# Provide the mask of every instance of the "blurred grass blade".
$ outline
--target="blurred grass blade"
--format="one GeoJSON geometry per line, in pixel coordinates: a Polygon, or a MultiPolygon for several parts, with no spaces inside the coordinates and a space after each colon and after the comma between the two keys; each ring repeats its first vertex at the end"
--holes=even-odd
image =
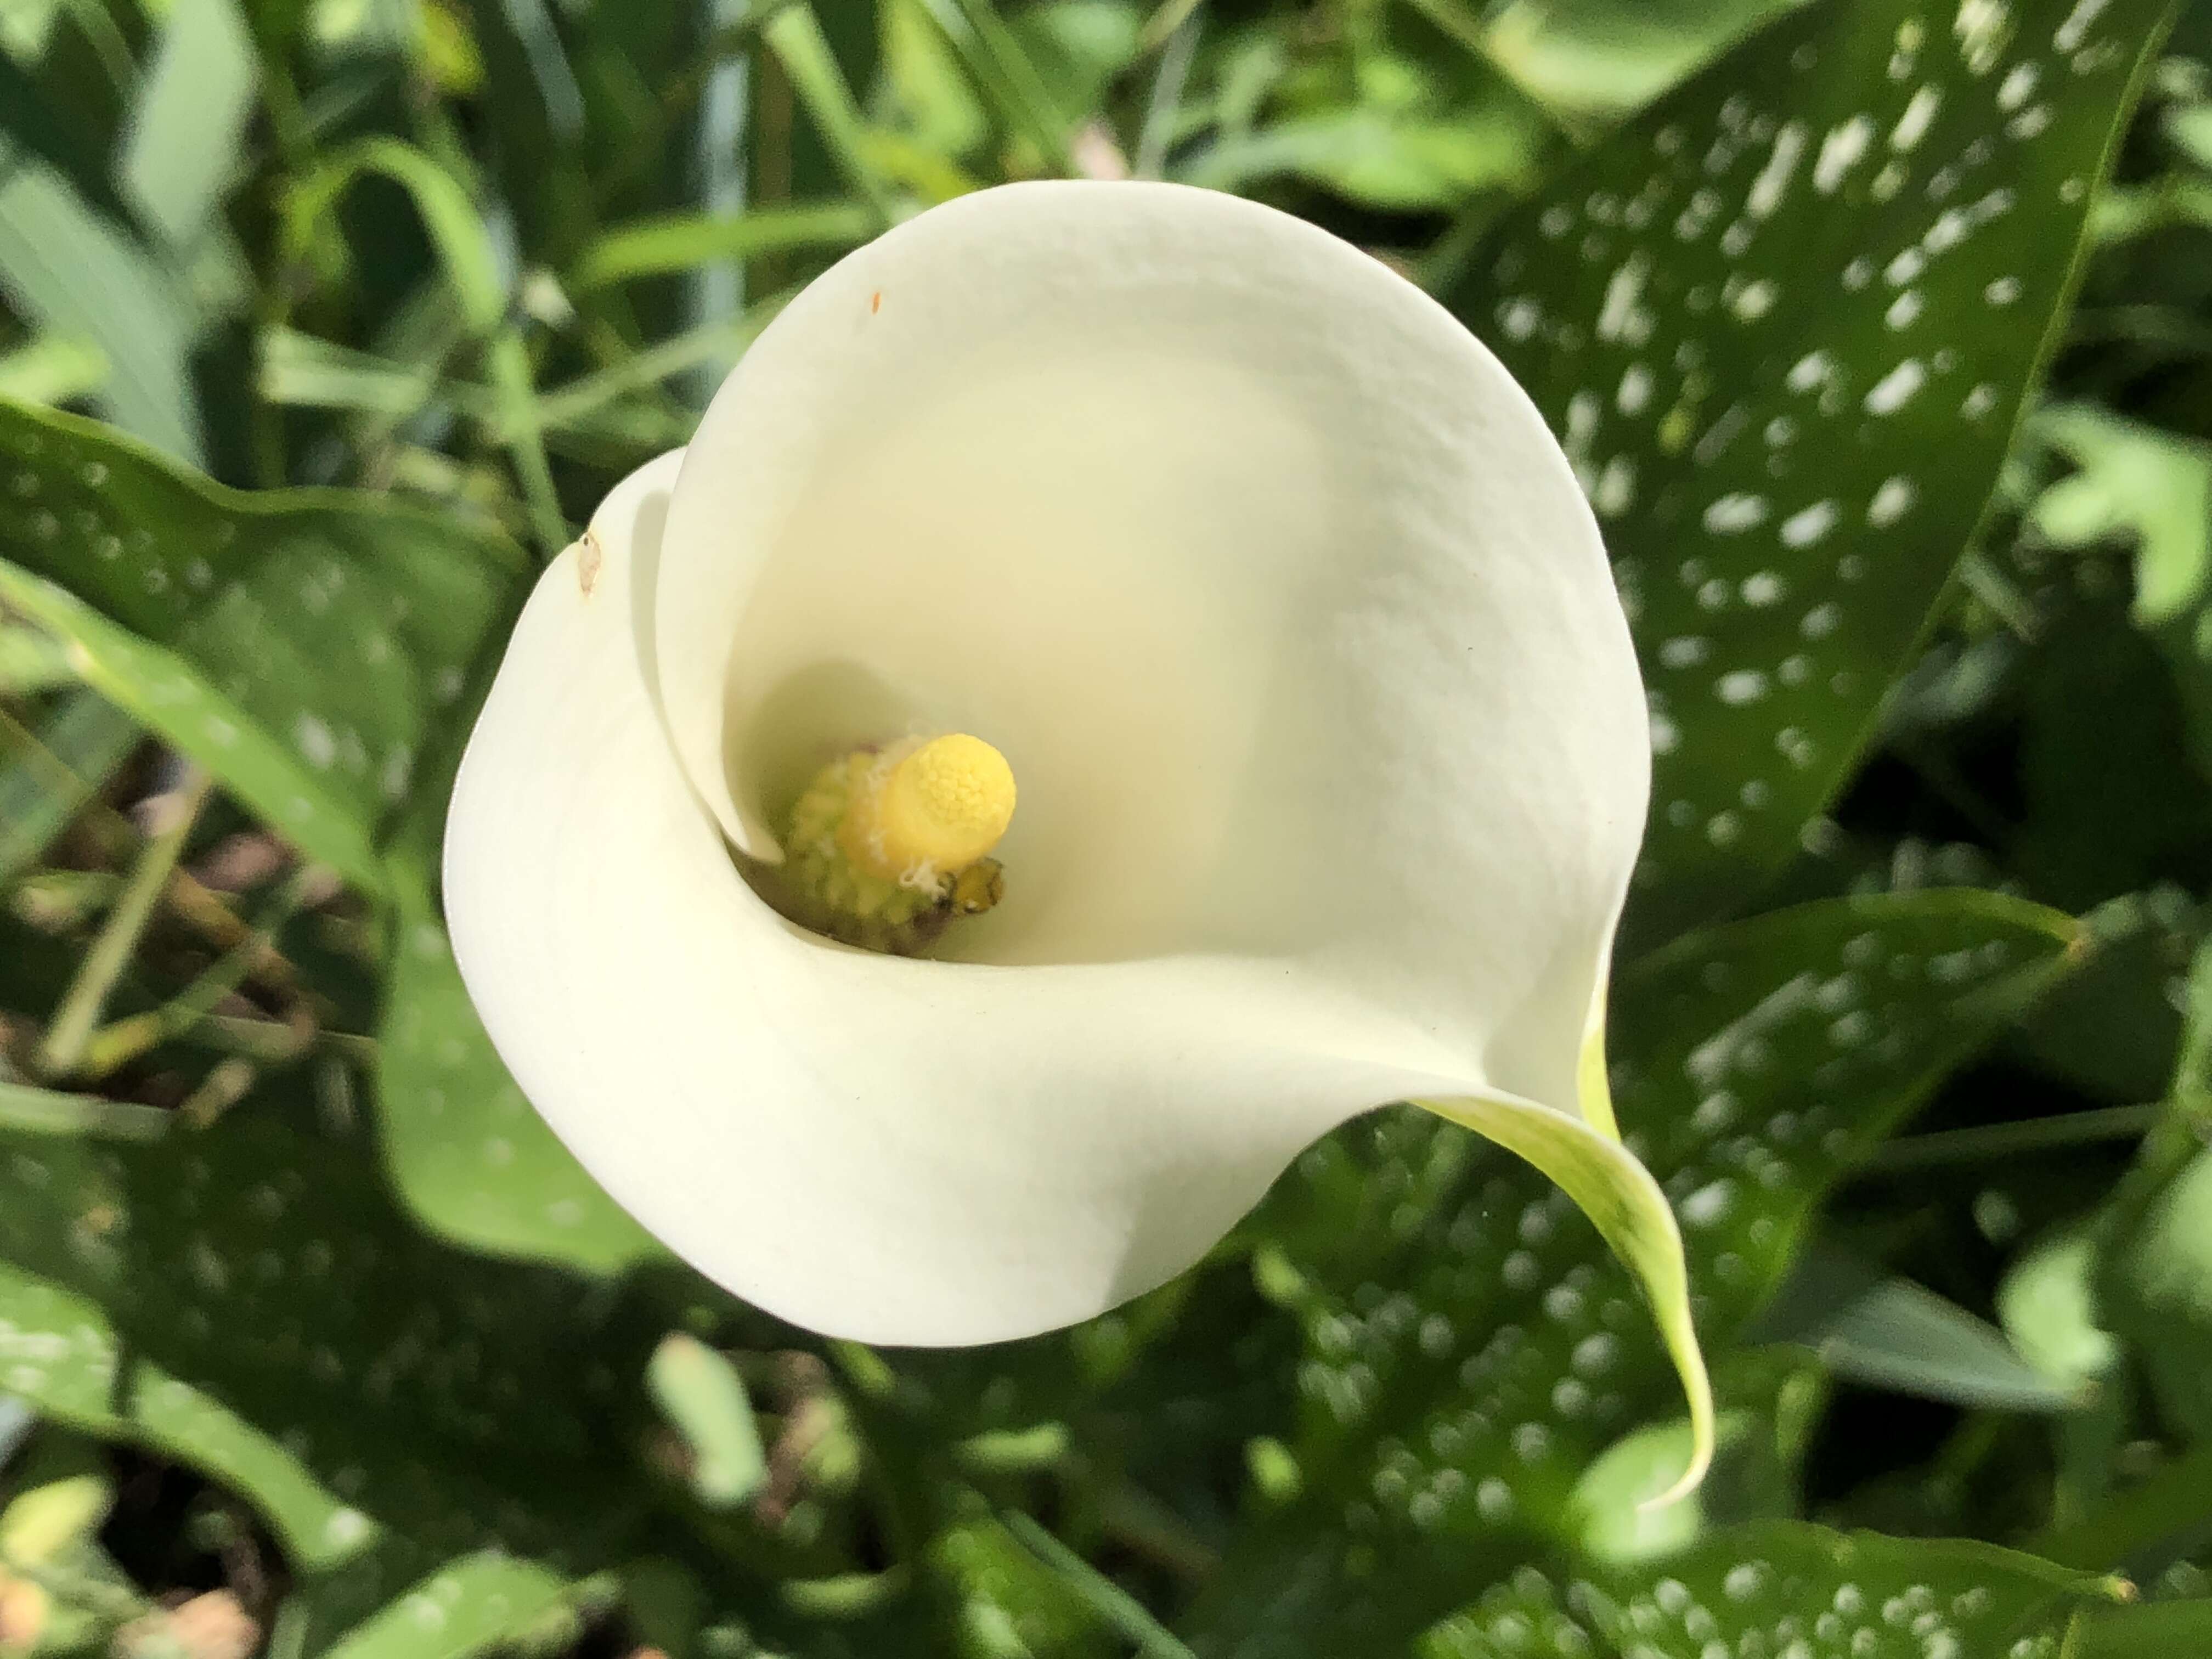
{"type": "MultiPolygon", "coordinates": [[[[440,365],[435,360],[416,367],[347,348],[289,328],[271,328],[262,336],[258,388],[264,399],[279,405],[352,410],[400,419],[414,415],[434,395],[453,396],[453,387],[440,382],[440,365]]],[[[492,412],[489,397],[471,412],[488,417],[492,412]]]]}
{"type": "Polygon", "coordinates": [[[0,396],[33,404],[52,404],[70,402],[98,392],[107,380],[111,368],[105,353],[91,342],[49,332],[0,356],[0,396]]]}
{"type": "Polygon", "coordinates": [[[396,140],[371,137],[339,154],[296,189],[289,209],[288,228],[295,252],[307,247],[319,222],[353,181],[363,173],[378,173],[400,185],[411,197],[462,308],[470,333],[483,341],[488,374],[543,556],[550,558],[569,539],[533,410],[535,394],[528,355],[518,331],[504,324],[507,295],[499,258],[483,219],[462,184],[425,154],[396,140]]]}
{"type": "Polygon", "coordinates": [[[583,251],[570,275],[571,286],[580,293],[637,277],[666,275],[718,261],[745,261],[769,254],[817,249],[841,252],[861,243],[880,226],[879,214],[862,204],[841,202],[762,210],[731,215],[672,215],[618,226],[599,237],[583,251]]]}
{"type": "Polygon", "coordinates": [[[241,163],[240,149],[254,102],[258,59],[236,0],[172,0],[153,62],[140,82],[118,164],[118,186],[146,225],[173,249],[188,249],[206,231],[241,163]]]}
{"type": "Polygon", "coordinates": [[[34,72],[9,52],[0,48],[0,130],[56,169],[86,203],[105,213],[120,214],[107,174],[106,155],[94,135],[65,107],[60,107],[34,72]]]}
{"type": "Polygon", "coordinates": [[[152,1140],[168,1132],[173,1115],[158,1108],[0,1081],[0,1128],[48,1134],[90,1134],[132,1140],[152,1140]]]}
{"type": "Polygon", "coordinates": [[[1589,123],[1614,119],[1651,101],[1759,22],[1804,0],[1710,0],[1698,6],[1656,6],[1644,0],[1583,0],[1572,6],[1517,3],[1490,8],[1485,20],[1473,18],[1465,0],[1407,0],[1442,28],[1560,113],[1589,123]]]}
{"type": "Polygon", "coordinates": [[[95,1030],[85,1044],[81,1073],[90,1079],[101,1079],[156,1046],[189,1033],[270,956],[277,933],[316,891],[330,884],[329,873],[309,865],[284,879],[254,918],[252,931],[229,947],[183,990],[153,1009],[128,1016],[95,1030]]]}
{"type": "Polygon", "coordinates": [[[520,46],[554,136],[565,140],[575,137],[582,129],[585,117],[584,98],[545,0],[498,0],[500,9],[520,46]]]}
{"type": "Polygon", "coordinates": [[[192,307],[171,276],[113,223],[89,209],[53,168],[17,150],[0,134],[0,285],[12,306],[46,332],[92,343],[105,356],[111,371],[93,401],[111,420],[150,444],[196,465],[203,456],[202,427],[189,369],[196,322],[192,307]]]}
{"type": "Polygon", "coordinates": [[[583,427],[596,412],[619,398],[670,380],[700,364],[721,361],[742,352],[791,298],[790,290],[762,298],[737,318],[702,326],[660,343],[611,367],[545,391],[537,401],[537,417],[548,425],[583,427]]]}
{"type": "Polygon", "coordinates": [[[2075,1389],[2030,1365],[2001,1331],[1948,1299],[1907,1280],[1883,1276],[1831,1252],[1816,1251],[1805,1260],[1746,1340],[1791,1341],[1813,1348],[1833,1375],[1860,1384],[1972,1408],[2049,1413],[2065,1411],[2080,1402],[2075,1389]]]}
{"type": "Polygon", "coordinates": [[[1008,134],[1027,140],[1037,151],[1047,172],[1066,177],[1075,172],[1067,136],[1040,78],[994,12],[964,0],[921,0],[922,6],[960,58],[1008,134]]]}
{"type": "Polygon", "coordinates": [[[568,526],[558,501],[542,438],[542,422],[527,350],[518,331],[508,328],[501,330],[486,345],[486,363],[508,447],[520,479],[542,560],[556,556],[569,541],[568,526]]]}
{"type": "Polygon", "coordinates": [[[1312,180],[1359,204],[1395,211],[1439,211],[1456,209],[1479,191],[1527,184],[1542,131],[1520,107],[1501,101],[1445,119],[1356,107],[1290,118],[1244,134],[1226,136],[1196,155],[1177,172],[1181,181],[1206,188],[1238,191],[1285,175],[1312,180]]]}
{"type": "MultiPolygon", "coordinates": [[[[59,643],[44,631],[0,621],[0,696],[19,696],[57,688],[75,680],[75,672],[59,643]]],[[[0,836],[7,832],[3,816],[0,816],[0,836]]]]}
{"type": "Polygon", "coordinates": [[[1106,1623],[1134,1644],[1141,1659],[1197,1659],[1192,1650],[1174,1636],[1139,1602],[1028,1514],[1010,1510],[1002,1517],[1010,1534],[1053,1571],[1106,1623]]]}
{"type": "Polygon", "coordinates": [[[299,258],[353,182],[365,173],[379,173],[401,186],[411,198],[472,334],[487,337],[498,325],[506,309],[507,289],[492,243],[479,210],[462,185],[424,153],[395,139],[373,137],[338,151],[294,185],[288,205],[286,225],[290,256],[299,258]]]}
{"type": "Polygon", "coordinates": [[[0,766],[0,887],[4,887],[43,855],[47,848],[131,754],[141,738],[138,726],[97,694],[82,690],[64,697],[18,751],[0,766]]]}
{"type": "Polygon", "coordinates": [[[1074,171],[1065,122],[1043,78],[997,9],[994,0],[934,0],[938,3],[957,6],[993,65],[995,77],[1014,100],[1012,111],[1023,124],[1020,128],[1038,148],[1048,171],[1065,175],[1074,171]]]}
{"type": "Polygon", "coordinates": [[[131,958],[158,901],[175,869],[212,788],[212,780],[203,772],[187,780],[174,793],[158,798],[158,811],[166,819],[149,838],[96,938],[80,962],[77,975],[50,1024],[38,1052],[39,1070],[48,1077],[66,1078],[78,1070],[86,1045],[113,988],[131,958]]]}
{"type": "Polygon", "coordinates": [[[868,155],[868,135],[857,103],[811,3],[794,3],[778,12],[763,27],[763,37],[791,82],[794,92],[848,182],[869,198],[881,222],[887,224],[897,216],[897,200],[890,185],[868,155]]]}

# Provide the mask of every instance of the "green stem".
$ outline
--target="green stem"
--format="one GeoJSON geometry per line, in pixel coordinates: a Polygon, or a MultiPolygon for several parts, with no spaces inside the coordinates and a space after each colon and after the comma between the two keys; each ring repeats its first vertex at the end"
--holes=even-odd
{"type": "MultiPolygon", "coordinates": [[[[1048,171],[1066,177],[1074,171],[1066,137],[1054,117],[1040,112],[1022,85],[1008,75],[1006,58],[976,26],[975,9],[959,0],[922,0],[923,9],[994,107],[1001,125],[1008,133],[1024,137],[1037,147],[1048,171]]],[[[1034,69],[1020,59],[1034,81],[1034,69]]]]}
{"type": "Polygon", "coordinates": [[[318,1029],[307,1024],[295,1025],[248,1016],[212,1015],[179,1036],[179,1041],[215,1052],[275,1065],[287,1064],[319,1048],[362,1066],[374,1065],[380,1053],[376,1039],[362,1034],[318,1029]]]}
{"type": "Polygon", "coordinates": [[[523,487],[533,531],[549,562],[564,549],[571,536],[558,501],[541,434],[541,422],[536,410],[536,393],[526,350],[517,329],[503,326],[487,343],[487,366],[500,410],[502,430],[523,487]]]}
{"type": "Polygon", "coordinates": [[[1196,1659],[1191,1650],[1164,1627],[1139,1603],[1026,1513],[1012,1510],[1002,1514],[1001,1520],[1018,1542],[1062,1577],[1073,1592],[1122,1636],[1136,1644],[1141,1659],[1196,1659]]]}
{"type": "Polygon", "coordinates": [[[1202,24],[1193,7],[1186,9],[1188,15],[1170,35],[1155,77],[1140,130],[1132,170],[1134,178],[1154,179],[1164,177],[1166,160],[1202,24]]]}
{"type": "Polygon", "coordinates": [[[14,1130],[71,1135],[89,1135],[132,1140],[150,1140],[159,1138],[169,1127],[171,1115],[157,1108],[37,1088],[30,1085],[0,1081],[0,1125],[14,1130]]]}
{"type": "Polygon", "coordinates": [[[640,352],[626,362],[570,381],[539,397],[537,406],[538,418],[550,427],[580,421],[619,397],[659,383],[698,365],[745,347],[791,296],[787,292],[768,297],[735,318],[703,325],[640,352]]]}
{"type": "Polygon", "coordinates": [[[36,861],[139,744],[139,728],[96,694],[88,690],[68,694],[34,734],[0,709],[0,731],[21,742],[21,751],[0,769],[0,884],[6,884],[36,861]]]}
{"type": "Polygon", "coordinates": [[[1143,54],[1158,50],[1197,10],[1203,0],[1163,0],[1139,32],[1139,52],[1143,54]]]}
{"type": "Polygon", "coordinates": [[[179,860],[212,787],[212,778],[195,768],[168,805],[172,820],[147,842],[122,893],[82,962],[41,1044],[38,1062],[44,1075],[64,1079],[76,1071],[107,999],[128,963],[179,860]]]}
{"type": "Polygon", "coordinates": [[[2158,1103],[2116,1107],[1909,1137],[1887,1144],[1872,1158],[1869,1168],[1885,1172],[1998,1158],[2049,1150],[2140,1138],[2157,1125],[2166,1109],[2158,1103]]]}
{"type": "Polygon", "coordinates": [[[2007,574],[1978,549],[1969,549],[1959,565],[1959,579],[1966,590],[2002,621],[2023,643],[2035,643],[2042,630],[2031,602],[2007,574]]]}
{"type": "Polygon", "coordinates": [[[318,886],[328,882],[328,873],[311,865],[295,872],[268,902],[250,933],[198,976],[185,989],[155,1010],[131,1016],[98,1030],[86,1043],[81,1068],[90,1078],[102,1077],[159,1044],[195,1027],[245,981],[260,958],[271,949],[276,933],[318,886]]]}

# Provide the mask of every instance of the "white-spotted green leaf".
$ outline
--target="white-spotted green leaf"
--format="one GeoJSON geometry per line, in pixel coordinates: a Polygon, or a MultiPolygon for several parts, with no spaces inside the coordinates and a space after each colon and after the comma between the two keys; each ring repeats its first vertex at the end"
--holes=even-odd
{"type": "Polygon", "coordinates": [[[1838,0],[1786,16],[1621,130],[1511,219],[1452,301],[1531,392],[1567,447],[1606,528],[1650,689],[1656,771],[1637,923],[1652,937],[1725,907],[1794,854],[1801,828],[1849,772],[1872,718],[1978,524],[2016,421],[2071,295],[2085,216],[2145,61],[2169,14],[2166,0],[1838,0]]]}
{"type": "Polygon", "coordinates": [[[475,1249],[555,1261],[594,1275],[613,1273],[660,1251],[650,1237],[598,1186],[532,1109],[491,1046],[460,979],[443,926],[420,868],[403,860],[393,866],[398,931],[380,1042],[377,1081],[385,1152],[400,1195],[429,1229],[475,1249]]]}
{"type": "MultiPolygon", "coordinates": [[[[1672,1369],[1632,1282],[1565,1194],[1524,1167],[1402,1112],[1370,1118],[1309,1152],[1265,1212],[1273,1243],[1257,1261],[1261,1289],[1298,1316],[1306,1344],[1297,1376],[1303,1424],[1293,1448],[1306,1482],[1308,1510],[1383,1555],[1531,1530],[1571,1535],[1574,1484],[1595,1454],[1654,1409],[1675,1410],[1672,1369]]],[[[1782,1277],[1812,1209],[1833,1181],[1886,1138],[1946,1072],[2064,969],[2073,924],[2042,908],[1980,892],[1936,892],[1827,902],[1699,933],[1615,975],[1611,1042],[1620,1122],[1680,1218],[1698,1333],[1710,1349],[1726,1346],[1782,1277]]],[[[1384,1573],[1334,1593],[1334,1633],[1350,1648],[1382,1643],[1419,1604],[1418,1587],[1384,1573]]]]}
{"type": "Polygon", "coordinates": [[[1769,1522],[1725,1530],[1680,1556],[1619,1575],[1549,1574],[1528,1566],[1427,1633],[1416,1650],[1423,1659],[1705,1659],[1707,1656],[1762,1653],[1805,1659],[2058,1659],[2077,1614],[2121,1599],[2121,1585],[1984,1544],[1845,1534],[1796,1522],[1769,1522]]]}
{"type": "Polygon", "coordinates": [[[426,751],[449,742],[453,713],[483,644],[508,611],[521,565],[509,544],[453,520],[370,497],[331,491],[235,493],[186,473],[113,431],[70,416],[0,406],[0,599],[63,638],[81,675],[118,707],[197,761],[301,849],[367,889],[384,883],[375,844],[386,823],[410,797],[426,751]]]}
{"type": "Polygon", "coordinates": [[[2075,1659],[2191,1659],[2212,1649],[2212,1601],[2201,1599],[2152,1603],[2097,1613],[2081,1626],[2075,1659]]]}
{"type": "Polygon", "coordinates": [[[147,1361],[131,1358],[98,1304],[32,1275],[0,1264],[0,1389],[29,1401],[44,1416],[111,1440],[137,1444],[182,1462],[247,1498],[291,1558],[310,1570],[320,1570],[354,1553],[374,1534],[374,1526],[318,1480],[282,1446],[209,1395],[147,1361]]]}
{"type": "MultiPolygon", "coordinates": [[[[186,1385],[161,1431],[162,1449],[238,1480],[282,1522],[313,1583],[313,1626],[325,1636],[349,1627],[443,1561],[495,1547],[556,1566],[602,1567],[636,1517],[619,1453],[599,1425],[630,1362],[580,1281],[556,1270],[501,1263],[444,1246],[417,1231],[391,1204],[368,1142],[350,1127],[349,1079],[333,1064],[312,1080],[296,1073],[274,1079],[206,1131],[180,1131],[147,1144],[0,1129],[0,1255],[17,1309],[40,1293],[59,1298],[38,1315],[55,1333],[13,1361],[41,1375],[0,1373],[0,1387],[38,1388],[43,1406],[103,1430],[118,1353],[137,1376],[186,1385]],[[204,1429],[182,1419],[197,1407],[204,1429]]],[[[136,1423],[115,1425],[135,1439],[155,1432],[136,1423]]]]}

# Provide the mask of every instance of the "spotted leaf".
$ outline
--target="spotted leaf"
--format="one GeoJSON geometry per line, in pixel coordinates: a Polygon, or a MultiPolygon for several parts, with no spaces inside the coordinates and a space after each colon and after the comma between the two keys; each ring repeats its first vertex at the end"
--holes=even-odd
{"type": "Polygon", "coordinates": [[[1659,1565],[1615,1577],[1553,1576],[1530,1566],[1430,1632],[1416,1648],[1420,1659],[1702,1659],[1711,1655],[1771,1654],[1798,1659],[2058,1659],[2076,1614],[2119,1598],[2116,1583],[1986,1545],[1842,1534],[1809,1525],[1775,1522],[1731,1529],[1659,1565]]]}
{"type": "Polygon", "coordinates": [[[291,1559],[313,1571],[335,1565],[374,1536],[373,1523],[323,1485],[281,1445],[237,1416],[211,1396],[145,1361],[128,1362],[112,1325],[99,1304],[35,1277],[0,1265],[0,1388],[34,1406],[42,1415],[112,1440],[132,1443],[187,1463],[246,1497],[264,1516],[291,1559]]]}
{"type": "Polygon", "coordinates": [[[349,1632],[329,1650],[331,1659],[465,1659],[526,1630],[563,1605],[568,1587],[567,1579],[539,1565],[492,1551],[461,1558],[428,1576],[349,1632]]]}
{"type": "Polygon", "coordinates": [[[399,945],[392,961],[377,1064],[380,1118],[386,1157],[400,1195],[429,1228],[458,1242],[503,1254],[556,1261],[592,1274],[615,1273],[659,1251],[650,1237],[599,1187],[534,1113],[495,1052],[461,981],[445,931],[418,866],[394,861],[399,945]]]}
{"type": "Polygon", "coordinates": [[[1650,689],[1656,765],[1654,811],[1633,922],[1653,938],[1727,907],[1793,854],[1801,829],[1849,772],[1875,713],[1976,528],[2010,437],[2073,290],[2087,205],[2168,7],[2164,0],[1838,0],[1787,16],[1623,129],[1509,222],[1452,301],[1522,380],[1562,438],[1606,528],[1650,689]]]}
{"type": "Polygon", "coordinates": [[[520,580],[520,554],[499,538],[380,499],[333,491],[233,493],[188,472],[109,428],[65,415],[0,404],[0,599],[64,639],[76,672],[118,707],[197,760],[302,850],[367,889],[381,887],[384,872],[373,849],[381,829],[411,793],[425,749],[447,740],[479,647],[507,615],[520,580]]]}
{"type": "MultiPolygon", "coordinates": [[[[1524,1168],[1407,1113],[1370,1118],[1310,1151],[1270,1212],[1278,1244],[1257,1262],[1263,1291],[1294,1310],[1305,1333],[1297,1451],[1313,1510],[1386,1559],[1413,1560],[1429,1546],[1449,1558],[1515,1532],[1571,1536],[1574,1483],[1597,1452],[1654,1409],[1676,1410],[1670,1369],[1627,1276],[1565,1196],[1524,1168]]],[[[1790,1264],[1797,1237],[1824,1190],[1886,1137],[1951,1066],[2063,969],[2073,925],[2051,911],[1985,893],[1933,892],[1824,902],[1699,933],[1619,975],[1613,999],[1614,1097],[1628,1140],[1662,1183],[1682,1222],[1700,1337],[1717,1352],[1741,1329],[1790,1264]]],[[[1347,1647],[1386,1644],[1419,1601],[1387,1574],[1340,1589],[1334,1602],[1347,1647]]]]}
{"type": "Polygon", "coordinates": [[[205,1132],[180,1131],[144,1144],[0,1131],[0,1262],[6,1263],[9,1364],[0,1382],[90,1428],[147,1440],[231,1480],[264,1504],[314,1581],[316,1628],[342,1631],[446,1560],[492,1547],[552,1564],[605,1565],[611,1542],[635,1517],[599,1421],[611,1407],[623,1356],[580,1281],[562,1272],[494,1262],[435,1243],[394,1211],[351,1117],[345,1074],[324,1072],[317,1099],[284,1099],[276,1079],[205,1132]],[[120,1412],[117,1399],[147,1402],[155,1415],[120,1412]]]}

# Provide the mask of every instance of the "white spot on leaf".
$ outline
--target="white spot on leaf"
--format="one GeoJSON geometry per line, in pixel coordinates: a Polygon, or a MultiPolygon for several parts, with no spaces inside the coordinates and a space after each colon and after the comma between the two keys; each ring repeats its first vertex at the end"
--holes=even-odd
{"type": "Polygon", "coordinates": [[[1876,416],[1888,416],[1904,406],[1925,384],[1926,368],[1917,358],[1908,358],[1900,362],[1868,391],[1863,404],[1868,412],[1876,416]]]}

